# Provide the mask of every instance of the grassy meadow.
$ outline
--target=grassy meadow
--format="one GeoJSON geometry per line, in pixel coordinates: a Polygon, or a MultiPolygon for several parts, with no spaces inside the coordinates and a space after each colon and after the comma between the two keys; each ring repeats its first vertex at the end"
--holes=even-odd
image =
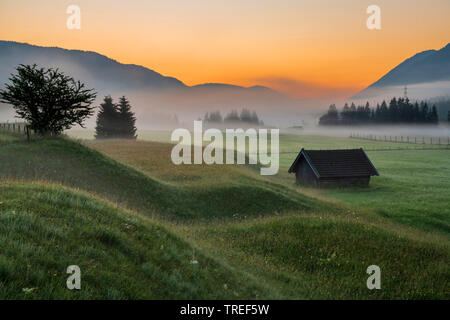
{"type": "MultiPolygon", "coordinates": [[[[418,145],[363,140],[334,137],[308,136],[298,136],[288,135],[281,137],[280,146],[280,152],[300,149],[363,148],[368,150],[385,149],[390,151],[367,151],[368,155],[380,174],[380,177],[372,177],[369,188],[340,188],[319,190],[307,188],[297,187],[300,191],[320,197],[337,200],[351,205],[359,210],[371,210],[381,216],[428,231],[437,232],[450,236],[450,150],[414,150],[418,145]],[[410,150],[388,150],[392,148],[410,148],[410,150]]],[[[283,184],[292,184],[295,178],[286,172],[295,158],[296,154],[280,154],[280,172],[273,180],[283,184]]],[[[434,149],[439,146],[426,146],[434,149]]]]}
{"type": "Polygon", "coordinates": [[[448,285],[450,277],[449,215],[450,159],[448,150],[375,151],[367,153],[380,173],[380,177],[374,177],[369,188],[319,190],[297,186],[293,175],[287,174],[287,169],[301,148],[344,148],[348,147],[381,148],[397,147],[403,144],[318,136],[280,135],[280,173],[274,177],[261,177],[255,167],[243,165],[174,165],[170,160],[170,133],[147,131],[143,141],[112,140],[108,141],[53,139],[26,142],[19,138],[0,134],[0,238],[0,298],[47,299],[127,299],[131,298],[178,299],[229,299],[449,299],[448,285]],[[82,290],[76,293],[66,289],[64,267],[76,263],[82,268],[82,290]],[[377,264],[382,269],[382,289],[371,291],[366,288],[367,266],[377,264]]]}

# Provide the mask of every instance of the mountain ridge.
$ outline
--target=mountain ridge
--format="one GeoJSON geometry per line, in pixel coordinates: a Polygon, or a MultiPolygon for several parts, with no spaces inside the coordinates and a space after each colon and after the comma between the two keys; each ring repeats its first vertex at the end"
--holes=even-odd
{"type": "Polygon", "coordinates": [[[374,95],[382,93],[387,87],[413,85],[443,81],[450,81],[450,43],[438,50],[434,49],[422,51],[406,59],[369,86],[350,98],[353,99],[357,99],[370,97],[374,95]]]}
{"type": "MultiPolygon", "coordinates": [[[[247,90],[264,90],[274,92],[281,94],[280,92],[268,87],[256,85],[246,87],[238,85],[223,83],[202,83],[190,86],[175,77],[167,76],[141,65],[123,63],[115,59],[94,51],[75,49],[68,49],[55,46],[40,46],[27,43],[3,40],[0,40],[0,59],[8,59],[12,62],[9,67],[10,70],[12,65],[17,66],[19,58],[11,59],[8,54],[11,56],[11,51],[26,50],[31,51],[26,54],[28,59],[24,59],[29,61],[31,53],[46,53],[53,57],[63,55],[71,58],[71,63],[75,62],[81,64],[83,68],[87,65],[95,70],[97,64],[108,64],[111,68],[122,69],[128,68],[128,71],[138,72],[136,75],[139,81],[131,81],[130,86],[135,89],[141,87],[140,82],[147,82],[146,87],[154,87],[159,89],[188,88],[211,88],[247,90]],[[153,80],[155,83],[149,83],[153,80]]],[[[0,67],[0,80],[6,81],[5,76],[4,67],[0,67]]],[[[108,83],[107,78],[111,79],[112,74],[108,74],[103,80],[108,83]]],[[[102,72],[96,72],[97,76],[102,74],[102,72]]],[[[38,58],[39,62],[43,62],[42,58],[38,58]]],[[[129,77],[124,79],[130,81],[129,77]]],[[[25,64],[30,62],[24,61],[25,64]]]]}

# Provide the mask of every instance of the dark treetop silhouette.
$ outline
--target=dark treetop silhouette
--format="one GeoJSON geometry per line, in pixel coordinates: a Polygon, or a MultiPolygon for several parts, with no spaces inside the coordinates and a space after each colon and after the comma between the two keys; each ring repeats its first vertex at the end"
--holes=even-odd
{"type": "Polygon", "coordinates": [[[96,133],[95,137],[98,139],[115,138],[136,139],[136,128],[135,123],[136,119],[134,114],[131,110],[131,105],[124,95],[119,100],[119,104],[115,105],[111,96],[106,96],[103,103],[100,105],[96,123],[96,133]]]}
{"type": "Polygon", "coordinates": [[[426,101],[412,103],[406,98],[393,98],[388,106],[384,100],[381,105],[377,104],[376,108],[371,108],[368,102],[363,106],[356,107],[353,102],[349,108],[347,102],[340,113],[334,104],[330,106],[328,112],[320,118],[319,125],[343,125],[366,124],[380,124],[403,123],[437,124],[439,120],[437,109],[435,105],[430,108],[426,101]]]}

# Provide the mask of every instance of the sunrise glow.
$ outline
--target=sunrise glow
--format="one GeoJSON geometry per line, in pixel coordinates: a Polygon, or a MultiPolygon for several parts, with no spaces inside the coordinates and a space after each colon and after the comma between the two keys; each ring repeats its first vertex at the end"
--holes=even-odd
{"type": "Polygon", "coordinates": [[[350,95],[373,82],[408,57],[423,50],[438,49],[445,45],[450,38],[450,0],[417,1],[413,0],[376,1],[382,11],[382,30],[368,30],[366,26],[366,9],[373,1],[350,0],[340,1],[286,1],[282,3],[274,0],[222,1],[195,0],[191,1],[150,1],[136,0],[123,2],[98,0],[58,1],[44,0],[34,1],[32,6],[28,0],[2,0],[0,4],[0,39],[22,42],[38,45],[95,51],[122,62],[142,65],[165,75],[176,77],[188,85],[212,82],[218,82],[242,85],[265,85],[297,96],[320,95],[350,95]],[[69,30],[66,26],[66,7],[71,4],[76,4],[81,8],[82,20],[81,30],[69,30]]]}

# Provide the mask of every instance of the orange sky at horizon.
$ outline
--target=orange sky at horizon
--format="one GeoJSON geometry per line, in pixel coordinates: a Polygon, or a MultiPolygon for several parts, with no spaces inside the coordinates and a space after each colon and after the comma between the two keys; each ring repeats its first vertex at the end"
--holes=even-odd
{"type": "Polygon", "coordinates": [[[32,2],[25,0],[1,0],[0,5],[0,40],[18,41],[37,45],[94,51],[124,63],[143,65],[164,75],[176,77],[188,85],[212,82],[228,83],[247,86],[254,85],[265,85],[296,96],[307,97],[325,96],[340,97],[349,96],[372,83],[407,58],[421,51],[441,48],[450,42],[450,0],[344,0],[340,1],[328,0],[277,0],[216,1],[196,0],[186,1],[176,0],[155,1],[133,0],[126,1],[84,0],[37,0],[32,2]],[[382,30],[368,30],[366,26],[366,8],[373,3],[381,7],[382,30]],[[71,3],[81,7],[81,30],[69,30],[66,26],[66,9],[71,3]]]}

